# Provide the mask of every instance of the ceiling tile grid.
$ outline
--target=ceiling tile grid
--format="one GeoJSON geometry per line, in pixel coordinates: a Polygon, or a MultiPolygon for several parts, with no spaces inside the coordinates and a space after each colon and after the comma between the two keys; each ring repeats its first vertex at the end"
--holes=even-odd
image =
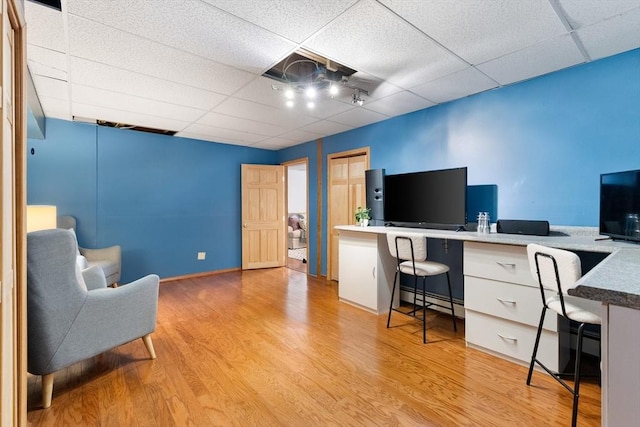
{"type": "Polygon", "coordinates": [[[70,120],[75,116],[177,131],[179,136],[276,150],[521,81],[640,47],[640,0],[453,0],[274,0],[257,2],[232,0],[64,0],[61,12],[28,0],[24,3],[27,26],[27,61],[45,115],[70,120]],[[281,83],[261,75],[300,47],[356,70],[338,95],[317,97],[314,109],[307,109],[301,99],[291,110],[284,106],[283,91],[272,88],[281,83]],[[352,102],[353,87],[361,88],[362,107],[352,102]]]}

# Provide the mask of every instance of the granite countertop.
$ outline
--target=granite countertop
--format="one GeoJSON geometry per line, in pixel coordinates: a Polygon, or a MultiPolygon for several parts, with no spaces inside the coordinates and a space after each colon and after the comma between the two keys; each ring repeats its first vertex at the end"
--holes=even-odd
{"type": "Polygon", "coordinates": [[[480,234],[475,232],[411,228],[402,228],[378,226],[369,227],[349,226],[337,226],[335,229],[356,232],[383,234],[397,230],[420,233],[426,237],[477,242],[523,246],[534,243],[562,249],[604,253],[611,254],[579,280],[576,287],[568,291],[571,295],[593,300],[601,301],[605,304],[611,304],[640,310],[640,245],[628,242],[608,240],[598,240],[597,227],[551,227],[550,236],[534,236],[496,233],[480,234]]]}
{"type": "Polygon", "coordinates": [[[640,249],[619,249],[606,258],[579,280],[576,287],[567,291],[571,295],[598,301],[608,304],[640,310],[640,249]]]}

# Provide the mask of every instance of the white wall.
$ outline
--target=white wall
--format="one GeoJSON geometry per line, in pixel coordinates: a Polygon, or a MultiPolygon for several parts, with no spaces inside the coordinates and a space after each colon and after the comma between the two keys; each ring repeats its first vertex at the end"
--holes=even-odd
{"type": "Polygon", "coordinates": [[[291,167],[288,168],[288,212],[295,213],[306,213],[306,191],[307,187],[306,176],[306,170],[300,170],[298,165],[295,170],[291,167]]]}

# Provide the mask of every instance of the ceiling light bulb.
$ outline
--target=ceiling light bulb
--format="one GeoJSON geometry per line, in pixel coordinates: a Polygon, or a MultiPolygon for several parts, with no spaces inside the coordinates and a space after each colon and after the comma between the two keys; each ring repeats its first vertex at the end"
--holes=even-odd
{"type": "Polygon", "coordinates": [[[364,100],[360,98],[358,100],[357,98],[357,103],[359,106],[363,106],[364,102],[364,100]]]}
{"type": "Polygon", "coordinates": [[[338,86],[334,85],[331,85],[329,90],[330,94],[330,95],[334,96],[338,94],[339,93],[339,89],[338,86]]]}
{"type": "Polygon", "coordinates": [[[315,98],[316,94],[316,92],[315,88],[311,87],[308,87],[305,92],[307,97],[311,99],[315,98]]]}
{"type": "Polygon", "coordinates": [[[307,104],[307,108],[312,109],[315,107],[315,103],[313,101],[309,101],[307,104]]]}
{"type": "Polygon", "coordinates": [[[289,99],[293,99],[294,95],[294,92],[292,88],[287,88],[284,93],[286,98],[289,99]]]}
{"type": "Polygon", "coordinates": [[[287,100],[286,102],[286,106],[290,108],[291,108],[295,105],[293,100],[287,100]]]}

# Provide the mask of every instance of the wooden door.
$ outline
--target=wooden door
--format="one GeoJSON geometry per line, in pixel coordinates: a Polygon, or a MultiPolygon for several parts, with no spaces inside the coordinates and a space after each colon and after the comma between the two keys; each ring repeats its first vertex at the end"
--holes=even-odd
{"type": "Polygon", "coordinates": [[[355,224],[355,211],[357,207],[366,205],[366,191],[365,172],[368,168],[369,162],[368,151],[364,152],[360,151],[356,153],[347,153],[340,157],[330,158],[328,164],[328,191],[329,195],[328,212],[328,278],[332,280],[338,280],[339,259],[338,248],[338,233],[334,226],[355,224]]]}
{"type": "Polygon", "coordinates": [[[243,164],[241,168],[242,190],[242,269],[252,269],[285,266],[286,235],[285,230],[285,202],[284,167],[279,165],[251,165],[243,164]]]}

